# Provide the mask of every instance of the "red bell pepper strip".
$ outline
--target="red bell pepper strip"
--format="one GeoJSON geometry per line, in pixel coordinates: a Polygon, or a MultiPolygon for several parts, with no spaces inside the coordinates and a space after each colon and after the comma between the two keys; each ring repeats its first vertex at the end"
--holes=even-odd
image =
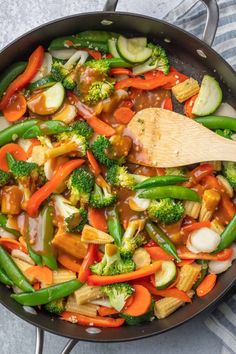
{"type": "Polygon", "coordinates": [[[113,68],[111,69],[109,74],[112,76],[115,75],[124,75],[133,76],[133,75],[132,71],[126,68],[122,68],[121,66],[121,68],[117,67],[118,68],[113,68]]]}
{"type": "Polygon", "coordinates": [[[201,222],[194,222],[191,224],[189,224],[183,227],[181,231],[183,231],[185,235],[187,235],[192,232],[196,230],[200,229],[204,227],[210,228],[211,226],[211,225],[210,221],[203,221],[201,222]]]}
{"type": "Polygon", "coordinates": [[[196,254],[189,251],[188,250],[187,248],[183,246],[177,249],[179,256],[182,259],[194,259],[207,260],[224,261],[228,259],[232,256],[233,252],[234,251],[230,248],[226,248],[223,250],[215,254],[203,253],[198,253],[196,254]]]}
{"type": "Polygon", "coordinates": [[[87,253],[81,265],[79,272],[79,280],[82,282],[86,282],[88,278],[91,273],[90,266],[95,263],[98,259],[98,245],[93,244],[89,244],[87,253]]]}
{"type": "Polygon", "coordinates": [[[204,163],[198,166],[189,173],[189,176],[192,178],[193,182],[198,183],[204,178],[207,176],[212,174],[214,170],[212,164],[206,163],[204,163]]]}
{"type": "Polygon", "coordinates": [[[164,109],[168,110],[173,111],[173,105],[171,97],[167,97],[169,98],[165,98],[163,102],[163,109],[164,109]]]}
{"type": "Polygon", "coordinates": [[[89,107],[82,103],[79,99],[74,93],[68,91],[67,95],[69,99],[70,103],[75,105],[78,111],[78,113],[82,118],[86,120],[88,124],[92,127],[97,134],[103,135],[108,137],[114,135],[116,130],[111,127],[111,126],[104,122],[100,119],[96,117],[94,110],[90,107],[89,107]]]}
{"type": "Polygon", "coordinates": [[[0,102],[0,110],[3,110],[8,104],[11,98],[14,94],[17,91],[23,88],[31,81],[38,71],[42,63],[44,54],[44,49],[41,45],[36,48],[36,49],[31,55],[29,58],[28,64],[27,64],[26,68],[23,73],[16,78],[8,87],[5,94],[0,102]]]}
{"type": "Polygon", "coordinates": [[[230,220],[233,218],[236,213],[236,208],[235,206],[229,197],[225,194],[223,194],[221,199],[221,203],[223,208],[226,212],[230,220]]]}
{"type": "Polygon", "coordinates": [[[88,277],[88,284],[91,285],[104,285],[117,283],[121,282],[125,282],[141,278],[152,274],[156,272],[160,269],[161,265],[161,262],[157,261],[147,266],[139,269],[129,273],[125,273],[117,275],[107,276],[92,275],[88,277]]]}
{"type": "Polygon", "coordinates": [[[88,218],[89,224],[95,228],[104,232],[107,232],[108,226],[107,228],[107,223],[105,215],[104,209],[98,209],[89,207],[88,210],[88,218]]]}
{"type": "Polygon", "coordinates": [[[39,206],[40,206],[43,201],[49,197],[51,193],[53,193],[58,186],[63,182],[72,171],[80,166],[84,163],[84,160],[80,159],[75,159],[77,160],[72,160],[67,162],[59,168],[57,172],[55,174],[50,181],[49,181],[42,187],[33,194],[28,201],[27,212],[29,216],[33,217],[37,216],[39,206]]]}
{"type": "Polygon", "coordinates": [[[80,50],[86,51],[93,59],[98,60],[102,59],[102,54],[98,51],[86,48],[80,48],[80,50]]]}
{"type": "Polygon", "coordinates": [[[125,321],[125,319],[121,318],[116,318],[96,316],[97,317],[90,317],[76,313],[66,311],[62,313],[61,312],[60,317],[63,321],[64,320],[84,326],[88,326],[108,328],[114,328],[119,327],[123,325],[125,321]]]}
{"type": "Polygon", "coordinates": [[[199,94],[195,95],[190,98],[185,102],[184,107],[184,113],[187,117],[191,118],[195,118],[197,116],[193,114],[192,111],[195,101],[198,96],[198,95],[199,94]]]}
{"type": "Polygon", "coordinates": [[[151,247],[147,247],[145,246],[146,251],[148,252],[152,260],[173,260],[174,258],[165,252],[161,247],[157,246],[151,247]]]}

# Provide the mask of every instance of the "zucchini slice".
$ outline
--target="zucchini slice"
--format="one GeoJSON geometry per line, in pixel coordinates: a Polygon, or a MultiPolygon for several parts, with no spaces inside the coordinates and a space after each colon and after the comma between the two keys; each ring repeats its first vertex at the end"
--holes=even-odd
{"type": "Polygon", "coordinates": [[[108,40],[108,45],[109,53],[115,58],[119,58],[120,56],[117,49],[117,40],[116,38],[112,38],[108,40]]]}
{"type": "Polygon", "coordinates": [[[62,105],[64,100],[65,92],[64,88],[60,82],[59,82],[42,92],[33,96],[27,103],[28,108],[34,113],[41,115],[47,115],[55,113],[62,105]]]}
{"type": "Polygon", "coordinates": [[[57,83],[56,82],[51,76],[47,76],[43,78],[29,84],[27,88],[30,92],[41,89],[49,87],[57,83]]]}
{"type": "Polygon", "coordinates": [[[146,47],[147,43],[147,38],[143,37],[137,38],[132,38],[128,39],[123,36],[119,36],[118,40],[117,41],[117,48],[122,57],[130,62],[134,63],[138,63],[143,62],[148,59],[151,55],[152,53],[152,49],[146,47]]]}
{"type": "Polygon", "coordinates": [[[215,78],[208,75],[205,75],[203,78],[198,96],[195,102],[192,110],[193,114],[197,115],[198,116],[204,116],[212,114],[220,105],[222,101],[222,91],[219,84],[215,79],[215,78]]]}
{"type": "Polygon", "coordinates": [[[175,263],[172,261],[162,261],[162,263],[161,270],[155,273],[155,285],[157,289],[164,289],[168,287],[176,278],[177,274],[177,271],[175,263]]]}

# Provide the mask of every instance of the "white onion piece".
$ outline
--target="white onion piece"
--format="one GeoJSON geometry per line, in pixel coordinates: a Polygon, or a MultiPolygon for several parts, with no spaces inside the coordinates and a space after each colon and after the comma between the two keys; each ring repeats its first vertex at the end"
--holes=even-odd
{"type": "Polygon", "coordinates": [[[21,289],[14,285],[12,288],[14,293],[19,294],[17,293],[22,293],[23,291],[21,289]]]}
{"type": "Polygon", "coordinates": [[[226,271],[227,269],[231,267],[232,263],[232,259],[227,259],[229,260],[221,261],[210,261],[208,267],[209,265],[209,272],[215,274],[219,274],[226,271]]]}
{"type": "Polygon", "coordinates": [[[4,116],[0,116],[0,131],[4,130],[5,129],[11,125],[5,118],[4,116]]]}
{"type": "Polygon", "coordinates": [[[84,64],[88,57],[88,53],[84,51],[79,51],[79,50],[75,52],[64,65],[65,68],[68,69],[69,69],[74,66],[77,62],[82,65],[84,64]]]}
{"type": "Polygon", "coordinates": [[[48,180],[51,180],[52,176],[53,178],[54,171],[53,167],[54,167],[53,159],[49,159],[45,162],[44,167],[44,171],[45,175],[48,180]]]}
{"type": "Polygon", "coordinates": [[[101,298],[94,300],[90,301],[90,303],[101,306],[105,306],[110,308],[112,307],[108,298],[101,298]]]}
{"type": "Polygon", "coordinates": [[[220,235],[211,229],[206,227],[194,231],[190,234],[189,239],[190,237],[190,242],[193,247],[194,248],[200,252],[205,252],[209,253],[215,251],[217,248],[220,242],[220,235]]]}
{"type": "Polygon", "coordinates": [[[49,53],[47,51],[44,55],[44,58],[41,66],[37,73],[33,78],[31,81],[32,82],[34,82],[41,79],[46,76],[51,72],[52,62],[53,62],[52,57],[53,56],[49,53]]]}
{"type": "Polygon", "coordinates": [[[196,254],[200,252],[200,251],[195,248],[192,246],[190,237],[189,236],[186,244],[187,249],[191,252],[196,254]]]}
{"type": "Polygon", "coordinates": [[[78,51],[75,49],[61,49],[59,50],[51,50],[50,52],[53,57],[59,59],[64,60],[68,59],[76,52],[78,51]]]}
{"type": "Polygon", "coordinates": [[[234,260],[236,259],[236,243],[233,243],[231,247],[229,248],[233,249],[233,253],[231,259],[234,260]]]}
{"type": "Polygon", "coordinates": [[[26,152],[27,152],[32,143],[30,139],[27,139],[19,138],[17,142],[18,146],[19,144],[21,148],[26,152]]]}
{"type": "Polygon", "coordinates": [[[16,239],[15,235],[14,235],[11,233],[5,230],[1,227],[0,228],[0,237],[5,238],[7,238],[16,239]]]}
{"type": "Polygon", "coordinates": [[[37,313],[35,309],[33,307],[24,305],[23,307],[24,311],[26,311],[28,313],[35,315],[37,315],[37,313]]]}
{"type": "Polygon", "coordinates": [[[17,249],[13,249],[11,253],[11,256],[19,259],[29,264],[34,265],[35,265],[35,262],[31,259],[29,255],[28,255],[22,251],[17,249]]]}
{"type": "Polygon", "coordinates": [[[134,196],[129,198],[128,203],[130,208],[135,211],[143,211],[147,209],[149,207],[150,203],[150,199],[140,198],[139,199],[139,195],[143,192],[142,191],[138,191],[134,196]]]}
{"type": "Polygon", "coordinates": [[[236,118],[236,111],[232,106],[225,102],[223,102],[220,106],[214,113],[214,115],[224,116],[233,117],[231,118],[236,118]]]}

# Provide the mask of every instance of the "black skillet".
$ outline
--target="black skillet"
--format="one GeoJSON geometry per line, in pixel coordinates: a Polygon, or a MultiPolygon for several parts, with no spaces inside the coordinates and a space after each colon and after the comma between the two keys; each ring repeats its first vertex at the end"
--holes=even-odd
{"type": "MultiPolygon", "coordinates": [[[[54,38],[87,30],[100,29],[123,33],[129,35],[144,35],[153,40],[157,39],[167,50],[172,62],[176,68],[199,80],[206,73],[212,74],[219,80],[224,91],[224,99],[233,104],[236,100],[236,75],[234,70],[210,47],[213,42],[218,22],[218,8],[215,0],[202,0],[207,10],[207,19],[202,41],[189,33],[170,24],[150,17],[129,13],[115,12],[117,0],[108,0],[103,11],[76,15],[63,18],[41,26],[20,37],[0,52],[0,72],[13,62],[20,60],[27,59],[29,55],[38,44],[42,44],[47,47],[48,43],[54,38]]],[[[166,319],[136,326],[126,326],[116,329],[102,329],[98,334],[91,334],[87,332],[86,328],[65,322],[44,312],[38,311],[37,315],[30,314],[9,297],[10,291],[4,286],[0,284],[0,302],[12,312],[37,327],[36,354],[42,353],[44,330],[60,336],[71,338],[62,354],[68,354],[79,340],[95,342],[118,342],[139,339],[159,334],[178,326],[189,320],[202,312],[213,308],[216,304],[229,290],[235,284],[236,276],[236,262],[229,270],[221,275],[214,290],[206,298],[195,299],[191,305],[187,305],[166,319]]]]}

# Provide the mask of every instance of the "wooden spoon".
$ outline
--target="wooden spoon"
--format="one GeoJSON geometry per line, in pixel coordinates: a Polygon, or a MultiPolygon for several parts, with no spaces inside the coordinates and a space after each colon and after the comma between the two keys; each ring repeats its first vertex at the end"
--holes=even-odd
{"type": "Polygon", "coordinates": [[[149,108],[138,112],[129,123],[124,134],[130,136],[134,142],[132,150],[128,158],[130,162],[142,165],[156,167],[176,167],[206,161],[214,161],[218,160],[225,161],[232,161],[236,162],[236,142],[219,136],[195,121],[180,114],[167,110],[159,108],[149,108]]]}

